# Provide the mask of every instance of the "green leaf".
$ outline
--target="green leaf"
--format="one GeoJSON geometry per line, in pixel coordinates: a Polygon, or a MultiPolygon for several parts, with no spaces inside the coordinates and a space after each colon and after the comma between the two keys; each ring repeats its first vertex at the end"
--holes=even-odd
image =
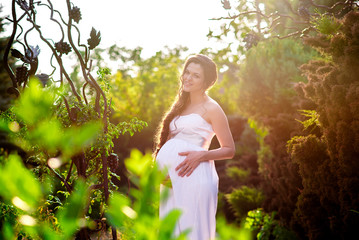
{"type": "Polygon", "coordinates": [[[130,200],[125,196],[118,193],[114,193],[111,197],[109,201],[109,207],[106,213],[109,222],[113,225],[118,227],[123,226],[125,221],[127,221],[127,219],[133,219],[137,218],[137,214],[130,206],[130,200]]]}
{"type": "Polygon", "coordinates": [[[303,116],[308,117],[310,118],[304,121],[301,121],[297,119],[295,120],[301,123],[304,127],[304,130],[308,129],[309,127],[313,126],[313,127],[312,131],[315,127],[316,126],[321,127],[319,120],[320,115],[314,110],[298,110],[303,116]]]}
{"type": "Polygon", "coordinates": [[[315,18],[314,17],[311,21],[311,25],[312,23],[318,31],[319,32],[326,35],[333,35],[337,33],[338,31],[342,26],[342,24],[338,22],[334,16],[330,16],[323,14],[322,14],[318,11],[317,10],[317,14],[319,14],[319,17],[315,18]]]}
{"type": "Polygon", "coordinates": [[[216,238],[218,240],[240,239],[241,240],[251,240],[253,239],[252,234],[250,230],[245,228],[242,223],[241,228],[236,227],[235,225],[227,224],[224,218],[221,217],[217,219],[217,234],[218,234],[216,238]]]}
{"type": "Polygon", "coordinates": [[[1,237],[3,237],[5,239],[15,239],[15,235],[12,227],[8,222],[5,222],[2,228],[2,232],[0,236],[1,237]]]}
{"type": "Polygon", "coordinates": [[[143,176],[146,171],[148,171],[148,170],[152,164],[152,159],[151,155],[147,154],[148,155],[143,155],[139,150],[135,149],[131,151],[131,153],[130,158],[126,159],[125,162],[126,167],[129,171],[138,176],[143,176]]]}
{"type": "Polygon", "coordinates": [[[64,239],[64,236],[60,233],[55,231],[51,225],[47,223],[43,223],[39,229],[38,230],[40,233],[41,239],[48,240],[60,240],[64,239]]]}
{"type": "Polygon", "coordinates": [[[78,152],[83,148],[87,146],[93,142],[96,138],[100,132],[102,128],[102,124],[99,122],[91,122],[84,124],[80,127],[72,127],[64,130],[64,134],[58,137],[61,137],[61,149],[63,150],[63,154],[69,156],[78,152]]]}
{"type": "Polygon", "coordinates": [[[46,88],[43,88],[39,80],[35,78],[31,78],[28,84],[28,88],[26,88],[14,108],[14,112],[26,123],[32,125],[50,117],[52,113],[51,109],[53,105],[55,100],[55,96],[53,92],[46,88]]]}
{"type": "Polygon", "coordinates": [[[0,195],[8,201],[12,201],[15,206],[23,210],[27,211],[31,211],[37,207],[42,196],[41,188],[40,184],[32,174],[22,163],[21,158],[17,155],[10,155],[5,165],[0,167],[0,195]]]}
{"type": "Polygon", "coordinates": [[[61,142],[63,141],[62,127],[60,122],[56,120],[51,120],[46,121],[42,121],[34,130],[30,132],[29,136],[33,143],[37,143],[51,153],[54,153],[59,146],[61,146],[61,142]]]}
{"type": "Polygon", "coordinates": [[[177,209],[170,211],[163,219],[161,219],[159,231],[159,239],[171,239],[173,233],[176,226],[176,224],[181,214],[181,211],[177,209]]]}
{"type": "Polygon", "coordinates": [[[4,131],[5,132],[10,133],[11,131],[9,127],[9,121],[7,119],[1,118],[0,119],[0,131],[4,131]]]}
{"type": "Polygon", "coordinates": [[[267,134],[268,136],[268,129],[267,129],[259,124],[253,119],[250,119],[249,117],[248,121],[249,127],[253,129],[260,139],[264,139],[267,134]]]}
{"type": "Polygon", "coordinates": [[[79,228],[84,227],[86,222],[84,216],[89,194],[87,185],[83,180],[79,179],[76,185],[74,190],[63,208],[58,211],[57,217],[64,234],[64,239],[67,239],[75,233],[79,228]]]}

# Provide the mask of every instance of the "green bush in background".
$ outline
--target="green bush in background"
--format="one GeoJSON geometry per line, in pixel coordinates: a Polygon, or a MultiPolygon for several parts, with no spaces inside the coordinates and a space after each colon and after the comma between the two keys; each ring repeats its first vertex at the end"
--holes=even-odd
{"type": "Polygon", "coordinates": [[[240,221],[246,217],[248,211],[259,208],[261,205],[264,199],[264,195],[263,194],[259,189],[253,188],[246,186],[241,186],[240,188],[236,189],[229,194],[225,195],[227,200],[230,204],[235,213],[236,216],[239,222],[240,221]]]}
{"type": "Polygon", "coordinates": [[[248,212],[248,214],[245,220],[244,227],[252,230],[254,235],[256,235],[256,239],[261,240],[268,240],[272,239],[281,240],[295,240],[299,238],[291,231],[290,231],[280,224],[281,223],[277,220],[275,218],[276,213],[272,211],[271,215],[262,211],[264,210],[260,208],[248,212]]]}

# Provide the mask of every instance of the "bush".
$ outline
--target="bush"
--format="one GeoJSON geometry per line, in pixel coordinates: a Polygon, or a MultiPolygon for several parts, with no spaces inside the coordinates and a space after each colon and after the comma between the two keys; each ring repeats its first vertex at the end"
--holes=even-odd
{"type": "Polygon", "coordinates": [[[319,133],[293,137],[288,143],[288,150],[293,161],[298,164],[303,185],[298,198],[295,212],[295,217],[305,230],[310,239],[349,239],[355,235],[359,220],[359,215],[352,212],[359,210],[359,178],[357,173],[359,169],[359,128],[358,120],[359,112],[358,81],[359,71],[358,67],[359,57],[359,12],[351,11],[338,23],[342,25],[334,35],[326,36],[321,35],[310,38],[306,42],[312,46],[320,49],[323,54],[323,59],[309,62],[300,68],[308,79],[308,83],[299,85],[299,89],[302,93],[303,97],[312,101],[316,116],[307,116],[317,120],[317,123],[312,123],[319,129],[319,133]]]}
{"type": "Polygon", "coordinates": [[[250,173],[250,170],[247,170],[233,166],[234,167],[228,167],[226,170],[226,174],[234,180],[237,181],[242,182],[247,179],[250,173]]]}
{"type": "Polygon", "coordinates": [[[275,211],[270,214],[264,212],[263,209],[260,208],[252,211],[249,211],[245,221],[244,227],[251,230],[256,236],[257,240],[269,240],[273,239],[278,240],[294,240],[298,239],[296,235],[292,232],[287,229],[283,226],[282,226],[278,220],[275,220],[275,211]]]}
{"type": "Polygon", "coordinates": [[[235,190],[231,193],[225,195],[226,198],[234,212],[237,219],[239,221],[246,217],[248,211],[255,209],[261,206],[262,203],[264,199],[264,197],[263,193],[259,190],[255,188],[251,188],[246,186],[243,186],[235,190]]]}

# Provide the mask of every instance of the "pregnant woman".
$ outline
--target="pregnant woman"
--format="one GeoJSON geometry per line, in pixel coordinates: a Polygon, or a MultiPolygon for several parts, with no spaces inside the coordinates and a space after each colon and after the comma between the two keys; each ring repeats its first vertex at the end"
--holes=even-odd
{"type": "Polygon", "coordinates": [[[206,92],[217,81],[217,66],[208,56],[198,54],[187,58],[180,79],[180,86],[177,98],[168,112],[164,117],[158,130],[155,153],[159,167],[168,171],[168,179],[172,182],[171,186],[161,185],[161,192],[168,186],[169,197],[160,203],[160,217],[162,218],[173,209],[180,209],[182,212],[174,233],[177,237],[183,231],[190,230],[189,239],[194,240],[206,240],[215,238],[218,185],[218,177],[213,160],[229,159],[233,157],[235,150],[233,139],[229,127],[227,118],[219,104],[208,96],[206,92]],[[207,150],[214,135],[216,135],[220,145],[219,149],[207,150]]]}

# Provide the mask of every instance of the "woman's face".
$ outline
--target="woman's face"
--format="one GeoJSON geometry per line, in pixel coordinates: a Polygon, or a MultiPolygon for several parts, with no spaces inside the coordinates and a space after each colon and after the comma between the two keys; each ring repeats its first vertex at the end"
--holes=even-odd
{"type": "Polygon", "coordinates": [[[188,92],[195,92],[200,91],[201,93],[204,89],[204,74],[203,69],[200,64],[195,63],[191,62],[184,71],[183,76],[183,91],[188,92]]]}

